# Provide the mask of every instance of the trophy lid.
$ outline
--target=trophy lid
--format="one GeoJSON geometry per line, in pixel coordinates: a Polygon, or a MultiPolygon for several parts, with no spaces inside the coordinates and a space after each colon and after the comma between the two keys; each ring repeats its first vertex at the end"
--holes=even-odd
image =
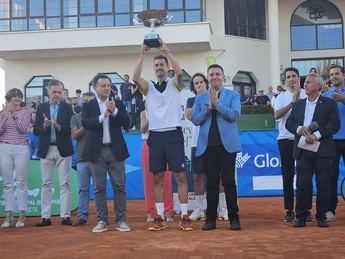
{"type": "Polygon", "coordinates": [[[164,25],[167,22],[172,18],[167,15],[167,11],[165,10],[148,9],[141,12],[137,14],[137,20],[145,26],[147,27],[151,27],[151,23],[154,22],[154,26],[156,27],[164,25]]]}

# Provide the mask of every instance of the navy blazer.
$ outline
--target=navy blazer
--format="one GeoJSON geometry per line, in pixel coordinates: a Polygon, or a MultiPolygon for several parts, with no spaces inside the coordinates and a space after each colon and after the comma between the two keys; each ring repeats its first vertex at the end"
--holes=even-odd
{"type": "MultiPolygon", "coordinates": [[[[99,117],[101,113],[99,107],[97,98],[95,98],[88,103],[83,105],[82,110],[82,126],[87,130],[89,130],[86,140],[85,147],[84,151],[82,155],[83,160],[92,162],[96,162],[99,156],[102,147],[103,137],[103,123],[99,123],[99,117]]],[[[109,117],[109,128],[111,140],[113,151],[116,157],[120,161],[125,160],[129,155],[127,147],[124,138],[122,134],[121,127],[128,131],[130,120],[124,105],[122,101],[115,99],[115,104],[118,110],[117,114],[114,118],[111,114],[109,117]]]]}
{"type": "MultiPolygon", "coordinates": [[[[57,118],[57,124],[61,125],[61,130],[56,130],[56,144],[59,152],[62,157],[72,156],[73,150],[71,139],[71,135],[70,122],[73,115],[73,111],[71,105],[61,101],[59,107],[57,118]]],[[[43,127],[44,119],[44,113],[49,120],[51,119],[50,110],[50,102],[46,102],[38,106],[36,114],[34,129],[34,134],[39,137],[39,141],[38,154],[40,158],[45,158],[47,154],[50,144],[51,127],[45,128],[43,127]]]]}
{"type": "MultiPolygon", "coordinates": [[[[318,155],[325,157],[331,157],[335,156],[336,152],[335,145],[333,139],[333,135],[338,131],[340,127],[340,123],[339,114],[336,102],[332,99],[320,95],[316,105],[315,110],[313,116],[312,122],[317,122],[319,126],[318,130],[321,135],[320,142],[320,146],[318,150],[318,155]]],[[[301,150],[298,146],[299,141],[301,136],[297,134],[297,130],[299,126],[303,126],[304,122],[304,117],[306,105],[306,97],[305,99],[301,99],[295,103],[292,108],[292,111],[285,124],[286,128],[293,134],[295,134],[294,143],[294,158],[298,160],[301,150]]]]}
{"type": "MultiPolygon", "coordinates": [[[[223,88],[221,91],[219,99],[219,103],[216,109],[218,110],[217,121],[218,127],[222,143],[225,149],[230,153],[235,153],[241,151],[239,132],[237,126],[237,120],[239,119],[241,110],[240,103],[240,98],[238,92],[223,88]]],[[[196,156],[202,155],[206,150],[208,143],[208,138],[212,115],[212,111],[208,108],[209,104],[209,90],[200,95],[196,96],[194,109],[192,115],[192,121],[196,126],[200,125],[198,140],[196,150],[196,156]]]]}

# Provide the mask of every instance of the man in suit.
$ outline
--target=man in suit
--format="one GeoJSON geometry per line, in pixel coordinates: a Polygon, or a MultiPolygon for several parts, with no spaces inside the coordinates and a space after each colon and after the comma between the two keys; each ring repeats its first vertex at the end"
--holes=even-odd
{"type": "Polygon", "coordinates": [[[53,171],[56,164],[58,169],[60,184],[60,215],[62,218],[62,225],[72,225],[72,221],[70,217],[71,205],[70,177],[71,161],[73,150],[70,133],[70,123],[73,113],[71,105],[67,104],[62,101],[62,93],[64,86],[61,81],[54,79],[47,84],[49,101],[38,106],[36,114],[36,119],[34,129],[34,134],[39,137],[39,145],[38,152],[40,159],[42,175],[41,206],[41,210],[42,217],[41,222],[36,224],[37,227],[51,226],[51,222],[50,218],[51,214],[52,193],[53,171]]]}
{"type": "Polygon", "coordinates": [[[296,208],[296,220],[294,226],[299,227],[305,226],[306,218],[310,203],[310,193],[312,189],[312,177],[314,173],[316,177],[317,193],[316,215],[318,227],[328,227],[325,214],[327,212],[329,199],[329,176],[335,154],[335,146],[332,135],[338,131],[340,126],[339,114],[335,100],[321,96],[320,92],[323,85],[323,78],[315,74],[309,74],[306,79],[304,85],[307,98],[299,100],[293,104],[291,113],[286,122],[286,127],[291,133],[295,134],[294,143],[294,157],[297,163],[296,167],[297,175],[296,208]],[[310,145],[317,145],[317,140],[321,144],[312,151],[310,145]],[[312,123],[318,125],[312,127],[312,123]]]}
{"type": "Polygon", "coordinates": [[[204,163],[204,168],[207,179],[207,211],[206,209],[207,218],[206,222],[203,226],[202,230],[211,230],[216,228],[216,222],[218,202],[220,176],[223,183],[228,211],[228,217],[230,221],[230,230],[239,230],[241,227],[239,217],[239,210],[237,202],[237,191],[235,179],[235,171],[236,153],[241,151],[240,139],[236,121],[240,118],[240,98],[237,92],[223,88],[224,76],[223,68],[219,65],[215,64],[208,67],[208,77],[210,85],[210,90],[201,94],[196,97],[194,110],[192,116],[192,121],[196,126],[200,125],[200,129],[199,134],[196,151],[196,156],[202,156],[204,163]]]}
{"type": "Polygon", "coordinates": [[[107,202],[106,197],[107,171],[109,175],[114,194],[114,204],[116,215],[117,230],[122,232],[131,231],[126,221],[125,159],[129,156],[126,144],[120,128],[128,129],[129,125],[129,118],[124,105],[122,101],[110,98],[111,90],[111,80],[107,75],[101,74],[97,74],[93,80],[93,86],[96,92],[96,98],[83,105],[82,114],[82,126],[89,131],[83,154],[83,159],[90,162],[90,166],[93,179],[95,186],[95,202],[98,222],[92,231],[96,233],[107,231],[107,202]]]}

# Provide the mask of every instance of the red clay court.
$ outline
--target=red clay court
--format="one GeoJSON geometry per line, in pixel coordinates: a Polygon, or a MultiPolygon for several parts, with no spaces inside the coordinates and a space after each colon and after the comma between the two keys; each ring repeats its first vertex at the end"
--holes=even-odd
{"type": "Polygon", "coordinates": [[[201,231],[202,222],[195,222],[196,231],[190,232],[184,232],[177,229],[177,221],[169,223],[169,227],[165,230],[160,232],[148,232],[143,201],[128,201],[128,222],[132,228],[132,232],[122,233],[115,231],[112,202],[108,202],[109,215],[112,216],[109,221],[108,232],[98,234],[90,232],[95,222],[95,215],[94,204],[91,205],[91,217],[87,225],[83,227],[75,227],[61,226],[59,217],[53,217],[53,227],[37,228],[33,225],[38,222],[39,218],[28,218],[24,229],[0,229],[0,250],[1,258],[135,258],[246,258],[345,258],[344,234],[345,230],[345,203],[342,199],[337,211],[337,220],[330,223],[331,228],[318,228],[315,223],[307,223],[306,227],[299,229],[293,228],[291,223],[283,222],[284,211],[282,207],[282,197],[269,197],[267,198],[240,198],[240,214],[242,227],[242,231],[229,231],[227,222],[217,222],[217,229],[209,232],[201,231]]]}

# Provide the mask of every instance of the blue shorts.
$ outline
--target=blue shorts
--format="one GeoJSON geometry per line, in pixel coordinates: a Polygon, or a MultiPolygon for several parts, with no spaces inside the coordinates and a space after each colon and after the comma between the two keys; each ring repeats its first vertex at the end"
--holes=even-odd
{"type": "Polygon", "coordinates": [[[191,150],[191,156],[192,170],[193,174],[204,174],[204,165],[203,161],[202,156],[197,157],[195,156],[196,148],[197,147],[192,147],[191,150]]]}
{"type": "Polygon", "coordinates": [[[162,132],[150,131],[149,136],[147,141],[149,148],[149,163],[150,171],[154,173],[165,172],[167,163],[170,171],[177,172],[184,171],[185,169],[184,139],[181,127],[179,127],[175,130],[173,130],[162,132]]]}

